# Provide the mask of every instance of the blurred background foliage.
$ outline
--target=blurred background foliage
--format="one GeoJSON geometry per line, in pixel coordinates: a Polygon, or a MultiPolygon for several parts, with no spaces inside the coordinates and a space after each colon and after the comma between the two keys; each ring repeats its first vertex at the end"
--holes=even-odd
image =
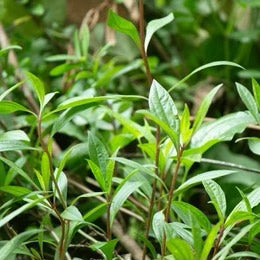
{"type": "MultiPolygon", "coordinates": [[[[0,0],[0,18],[2,30],[7,36],[10,44],[19,45],[23,48],[16,51],[18,65],[7,58],[0,63],[1,86],[12,86],[17,82],[16,69],[28,70],[39,76],[45,82],[46,92],[60,91],[55,102],[59,102],[73,96],[96,94],[101,95],[107,93],[149,95],[143,64],[138,51],[130,39],[121,34],[115,34],[106,27],[107,11],[112,8],[138,25],[138,6],[135,0],[106,1],[90,0],[0,0]],[[85,24],[89,27],[90,34],[81,32],[86,29],[85,24]]],[[[247,70],[241,70],[231,67],[217,67],[202,71],[180,86],[173,93],[173,98],[181,111],[187,102],[192,108],[193,115],[201,101],[210,90],[219,83],[224,83],[224,91],[219,94],[208,115],[214,117],[245,109],[235,89],[235,82],[240,82],[251,89],[251,76],[260,81],[260,0],[146,0],[145,5],[145,16],[147,22],[174,12],[175,21],[160,30],[153,39],[149,51],[149,59],[154,77],[166,88],[169,88],[197,67],[212,61],[225,60],[237,62],[247,70]]],[[[86,125],[100,130],[102,140],[108,140],[113,126],[103,109],[95,109],[76,117],[62,129],[62,133],[54,137],[64,151],[72,144],[78,143],[77,149],[73,150],[69,164],[72,169],[84,168],[87,149],[84,143],[86,139],[86,125]]],[[[233,146],[233,143],[216,145],[207,153],[205,157],[237,163],[253,168],[259,168],[260,164],[242,141],[233,146]]],[[[259,174],[242,173],[238,176],[222,178],[224,190],[229,191],[230,185],[249,186],[260,181],[259,174]]],[[[133,112],[132,103],[123,102],[115,105],[112,109],[130,118],[133,112]]],[[[15,122],[9,121],[8,128],[13,129],[12,124],[25,126],[31,124],[22,117],[17,117],[15,122]]],[[[231,192],[227,192],[230,209],[240,199],[237,191],[233,189],[237,194],[237,201],[232,201],[235,197],[231,192]]],[[[259,131],[247,130],[243,136],[259,136],[259,131]]],[[[195,171],[206,171],[213,167],[205,164],[195,171]]],[[[133,146],[126,148],[131,152],[137,152],[133,146]]],[[[19,99],[21,94],[17,93],[14,99],[19,99]]],[[[3,33],[0,37],[3,48],[3,33]]],[[[141,102],[135,106],[144,107],[141,102]]],[[[132,141],[125,139],[126,143],[132,141]]]]}

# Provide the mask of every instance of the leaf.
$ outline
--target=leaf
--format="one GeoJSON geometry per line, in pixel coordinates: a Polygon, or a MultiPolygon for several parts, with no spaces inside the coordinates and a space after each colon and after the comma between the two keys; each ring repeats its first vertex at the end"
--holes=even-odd
{"type": "Polygon", "coordinates": [[[71,98],[67,100],[60,104],[56,110],[53,112],[57,112],[61,110],[87,104],[92,103],[98,103],[103,102],[109,100],[125,99],[127,100],[142,99],[146,99],[145,97],[134,95],[111,95],[107,96],[91,97],[83,97],[85,96],[71,98]]]}
{"type": "MultiPolygon", "coordinates": [[[[107,189],[107,193],[110,194],[112,185],[112,179],[114,174],[115,168],[115,160],[112,160],[110,159],[107,164],[106,173],[106,181],[107,189]]],[[[116,150],[112,156],[114,159],[117,156],[118,150],[116,150]]]]}
{"type": "Polygon", "coordinates": [[[208,123],[201,127],[194,135],[191,140],[191,148],[201,147],[209,142],[214,140],[223,141],[228,141],[232,139],[235,134],[243,132],[246,127],[250,124],[256,124],[255,120],[249,112],[237,112],[225,116],[213,122],[208,123]]]}
{"type": "Polygon", "coordinates": [[[206,180],[208,181],[203,181],[203,185],[211,200],[211,201],[215,207],[218,214],[220,220],[224,221],[225,217],[226,207],[226,199],[225,194],[221,188],[217,183],[212,180],[206,180]]]}
{"type": "Polygon", "coordinates": [[[80,59],[81,58],[75,55],[59,54],[57,55],[55,55],[47,57],[45,60],[50,62],[63,61],[79,61],[80,59]]]}
{"type": "Polygon", "coordinates": [[[226,259],[230,259],[235,258],[235,259],[246,258],[253,258],[260,259],[260,255],[256,253],[248,251],[245,251],[241,252],[237,252],[230,255],[226,257],[226,259]]]}
{"type": "Polygon", "coordinates": [[[49,190],[50,176],[50,166],[51,168],[49,160],[48,155],[44,152],[42,156],[41,169],[42,176],[44,183],[45,190],[47,191],[49,190]]]}
{"type": "Polygon", "coordinates": [[[144,115],[147,118],[153,121],[163,129],[164,131],[170,138],[174,144],[176,149],[178,148],[178,134],[172,129],[164,122],[157,117],[153,114],[150,112],[146,110],[138,110],[136,113],[144,115]]]}
{"type": "Polygon", "coordinates": [[[240,96],[240,97],[247,108],[251,113],[259,124],[260,124],[260,118],[259,116],[257,104],[249,90],[245,87],[239,83],[236,83],[237,90],[240,96]]]}
{"type": "Polygon", "coordinates": [[[236,171],[228,170],[212,170],[214,171],[210,171],[200,174],[199,174],[191,178],[182,184],[182,185],[174,192],[179,193],[184,190],[188,189],[192,186],[200,183],[203,181],[209,180],[232,174],[235,173],[236,173],[236,171]]]}
{"type": "Polygon", "coordinates": [[[248,141],[248,143],[250,150],[254,153],[258,155],[260,155],[260,138],[250,138],[248,141]]]}
{"type": "Polygon", "coordinates": [[[176,107],[170,95],[169,94],[157,81],[153,80],[149,95],[149,106],[150,110],[153,114],[177,133],[179,132],[179,125],[178,112],[176,107]]]}
{"type": "Polygon", "coordinates": [[[88,54],[88,52],[90,40],[90,34],[89,29],[86,23],[83,23],[80,29],[80,41],[81,39],[80,45],[81,43],[81,50],[83,55],[87,60],[88,54]]]}
{"type": "Polygon", "coordinates": [[[105,255],[107,260],[111,260],[113,259],[113,255],[115,251],[115,248],[119,240],[117,239],[113,239],[113,240],[106,242],[97,242],[91,245],[90,248],[94,250],[100,249],[105,255]]]}
{"type": "Polygon", "coordinates": [[[241,69],[245,69],[243,67],[238,64],[234,63],[235,62],[225,61],[214,61],[201,66],[192,71],[192,72],[185,77],[179,81],[172,87],[170,88],[168,92],[170,92],[177,87],[186,81],[192,76],[197,73],[205,69],[217,66],[230,66],[237,67],[241,69]]]}
{"type": "Polygon", "coordinates": [[[50,101],[58,92],[51,92],[53,93],[49,93],[44,96],[44,100],[42,106],[42,111],[44,108],[50,101]]]}
{"type": "Polygon", "coordinates": [[[211,250],[214,245],[214,243],[218,235],[219,230],[220,228],[221,222],[219,222],[219,223],[213,226],[204,244],[204,246],[201,255],[200,260],[207,260],[211,250]]]}
{"type": "Polygon", "coordinates": [[[79,199],[84,198],[88,198],[100,196],[105,194],[105,192],[93,192],[89,193],[83,194],[75,198],[71,203],[71,205],[72,205],[76,204],[79,199]]]}
{"type": "Polygon", "coordinates": [[[26,72],[27,79],[28,81],[32,86],[37,95],[42,108],[42,106],[44,102],[45,92],[43,82],[37,77],[31,73],[30,72],[26,72]]]}
{"type": "MultiPolygon", "coordinates": [[[[247,195],[247,198],[250,204],[251,208],[253,208],[259,205],[260,203],[260,187],[257,188],[252,191],[252,192],[247,195]]],[[[226,223],[232,218],[234,213],[238,211],[247,211],[247,207],[245,201],[243,200],[239,202],[229,215],[226,221],[226,223]]]]}
{"type": "Polygon", "coordinates": [[[12,87],[3,92],[0,96],[0,101],[1,101],[10,93],[17,88],[23,84],[25,83],[23,82],[23,81],[16,84],[12,87]]]}
{"type": "Polygon", "coordinates": [[[40,230],[38,229],[36,230],[29,230],[24,232],[17,235],[13,238],[11,240],[7,241],[5,245],[0,248],[0,256],[1,260],[6,260],[10,259],[9,257],[13,254],[14,250],[15,250],[21,246],[23,242],[27,240],[32,236],[37,234],[40,230]]]}
{"type": "Polygon", "coordinates": [[[164,229],[165,217],[163,213],[163,211],[158,211],[160,212],[155,213],[153,217],[152,225],[154,233],[155,233],[155,237],[156,237],[160,244],[162,244],[163,239],[164,235],[164,229]]]}
{"type": "Polygon", "coordinates": [[[249,232],[252,227],[253,229],[254,224],[253,224],[246,226],[242,228],[240,232],[233,237],[216,255],[211,259],[213,260],[217,260],[215,259],[221,260],[225,260],[227,256],[233,245],[234,245],[241,239],[249,232]]]}
{"type": "Polygon", "coordinates": [[[106,178],[106,171],[109,158],[106,148],[102,142],[94,135],[90,132],[89,131],[88,138],[88,147],[90,159],[99,167],[104,178],[105,180],[106,178]]]}
{"type": "Polygon", "coordinates": [[[134,24],[127,20],[121,17],[111,10],[109,12],[107,24],[108,24],[108,26],[117,31],[127,35],[130,36],[135,43],[140,50],[141,48],[141,42],[140,38],[139,33],[134,24]]]}
{"type": "Polygon", "coordinates": [[[182,239],[178,238],[176,238],[169,240],[167,243],[167,247],[176,260],[192,260],[194,259],[194,255],[193,251],[191,247],[187,242],[182,239]]]}
{"type": "Polygon", "coordinates": [[[79,210],[74,206],[70,206],[68,207],[61,213],[61,217],[64,219],[72,221],[79,221],[79,222],[84,220],[79,210]]]}
{"type": "Polygon", "coordinates": [[[202,234],[200,226],[197,220],[194,216],[191,216],[192,228],[193,241],[194,247],[196,258],[197,259],[199,259],[199,257],[201,254],[203,246],[202,234]]]}
{"type": "Polygon", "coordinates": [[[9,46],[8,46],[0,50],[0,57],[8,52],[8,51],[13,50],[20,50],[23,48],[21,46],[15,45],[11,45],[9,46]]]}
{"type": "Polygon", "coordinates": [[[4,226],[7,223],[14,218],[19,215],[23,212],[35,206],[40,202],[46,198],[42,198],[29,202],[28,203],[13,211],[11,213],[4,217],[0,219],[0,227],[4,226]]]}
{"type": "Polygon", "coordinates": [[[9,101],[0,101],[0,114],[8,114],[13,113],[17,111],[22,111],[30,113],[34,115],[35,115],[34,113],[25,107],[15,102],[9,101]]]}
{"type": "Polygon", "coordinates": [[[21,141],[13,141],[9,140],[11,141],[0,141],[0,152],[8,151],[12,151],[27,150],[37,150],[37,149],[30,146],[29,145],[28,143],[21,141]]]}
{"type": "Polygon", "coordinates": [[[67,200],[67,195],[68,181],[66,176],[64,172],[61,172],[59,176],[58,175],[58,169],[56,168],[54,172],[54,175],[56,179],[60,192],[61,190],[61,194],[62,198],[61,199],[53,183],[53,189],[55,196],[61,201],[62,205],[64,201],[65,204],[67,200]]]}
{"type": "Polygon", "coordinates": [[[101,172],[100,168],[91,160],[87,160],[89,166],[96,180],[99,184],[100,185],[102,190],[105,192],[107,191],[107,188],[105,182],[105,178],[103,174],[101,172]]]}
{"type": "Polygon", "coordinates": [[[145,51],[147,52],[148,46],[153,35],[153,34],[161,28],[173,21],[174,17],[173,13],[172,13],[167,16],[163,18],[157,19],[154,20],[149,22],[147,26],[146,31],[145,44],[144,42],[145,47],[145,51]]]}
{"type": "Polygon", "coordinates": [[[254,79],[252,79],[252,82],[254,97],[258,107],[259,112],[260,110],[260,86],[256,80],[254,79]]]}
{"type": "Polygon", "coordinates": [[[31,190],[24,187],[16,186],[12,186],[6,185],[8,186],[2,186],[0,187],[0,191],[11,194],[15,196],[21,196],[26,195],[32,192],[31,190]]]}
{"type": "Polygon", "coordinates": [[[112,201],[110,210],[111,214],[110,221],[110,225],[112,226],[114,220],[117,213],[129,196],[140,187],[140,186],[144,183],[136,181],[134,182],[129,181],[131,182],[126,182],[116,194],[113,198],[112,201]]]}
{"type": "Polygon", "coordinates": [[[193,133],[195,133],[200,127],[203,122],[204,119],[208,111],[209,107],[211,104],[216,94],[222,86],[224,84],[221,84],[217,86],[210,91],[202,102],[196,115],[195,120],[193,126],[193,133]]]}
{"type": "Polygon", "coordinates": [[[0,141],[27,141],[29,142],[30,140],[26,133],[24,131],[20,130],[11,130],[13,131],[8,131],[0,134],[0,141]]]}
{"type": "Polygon", "coordinates": [[[250,220],[253,219],[253,214],[248,212],[242,211],[238,211],[234,212],[230,218],[225,223],[225,228],[230,227],[228,226],[233,226],[233,225],[241,222],[246,220],[250,220]]]}
{"type": "Polygon", "coordinates": [[[185,144],[189,142],[192,134],[192,130],[190,128],[190,112],[188,107],[186,103],[185,106],[181,119],[180,125],[182,140],[183,143],[185,144]]]}
{"type": "Polygon", "coordinates": [[[180,218],[181,218],[184,223],[189,226],[192,226],[192,224],[190,216],[192,215],[197,221],[200,226],[208,233],[209,233],[211,228],[211,224],[210,222],[204,213],[195,207],[190,204],[184,202],[178,201],[174,201],[172,207],[173,209],[179,217],[180,218]]]}

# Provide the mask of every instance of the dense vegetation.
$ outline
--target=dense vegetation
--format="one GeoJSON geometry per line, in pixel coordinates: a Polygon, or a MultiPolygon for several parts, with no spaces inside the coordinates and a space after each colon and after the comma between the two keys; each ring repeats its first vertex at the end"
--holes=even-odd
{"type": "Polygon", "coordinates": [[[0,0],[0,87],[0,256],[0,260],[27,259],[79,260],[84,259],[164,259],[189,260],[260,259],[260,137],[260,103],[259,66],[260,2],[256,0],[211,1],[171,0],[138,1],[98,1],[86,14],[79,25],[73,24],[73,16],[65,17],[72,9],[72,1],[0,0]]]}

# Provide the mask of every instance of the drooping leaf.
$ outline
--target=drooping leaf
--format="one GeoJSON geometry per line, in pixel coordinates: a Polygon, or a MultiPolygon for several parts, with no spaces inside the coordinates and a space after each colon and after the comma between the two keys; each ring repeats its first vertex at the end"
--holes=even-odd
{"type": "Polygon", "coordinates": [[[117,31],[127,35],[130,36],[140,50],[141,48],[141,42],[139,34],[134,24],[127,20],[121,17],[111,10],[109,12],[107,24],[108,24],[108,26],[117,31]]]}
{"type": "Polygon", "coordinates": [[[195,133],[200,127],[203,122],[203,121],[214,98],[216,94],[222,86],[224,84],[220,84],[211,90],[202,102],[196,115],[195,120],[193,126],[193,133],[195,133]]]}
{"type": "Polygon", "coordinates": [[[68,207],[61,213],[61,217],[64,219],[72,221],[83,221],[83,218],[79,210],[74,206],[70,206],[68,207]]]}
{"type": "Polygon", "coordinates": [[[184,240],[179,238],[176,238],[172,239],[167,242],[167,247],[168,249],[174,257],[175,259],[182,260],[194,260],[194,254],[193,250],[189,244],[184,240]]]}
{"type": "Polygon", "coordinates": [[[200,174],[199,174],[189,179],[185,182],[175,191],[176,193],[176,194],[191,187],[192,186],[200,183],[203,181],[209,180],[232,174],[236,172],[237,171],[227,170],[212,170],[214,171],[210,171],[200,174]]]}
{"type": "Polygon", "coordinates": [[[224,141],[228,141],[232,139],[235,134],[243,132],[246,127],[250,124],[255,124],[256,122],[252,115],[248,112],[237,112],[225,116],[215,121],[206,124],[199,129],[194,135],[191,140],[191,148],[201,147],[211,141],[215,140],[224,141]]]}
{"type": "Polygon", "coordinates": [[[0,256],[1,260],[6,260],[10,259],[9,257],[13,254],[14,250],[20,247],[24,241],[28,240],[31,236],[35,235],[39,232],[38,228],[37,230],[29,230],[24,232],[17,235],[13,238],[11,240],[7,241],[5,245],[0,248],[0,256]]]}
{"type": "Polygon", "coordinates": [[[146,28],[146,32],[145,43],[144,42],[145,47],[145,51],[147,52],[148,46],[153,35],[153,34],[161,28],[173,21],[174,17],[173,13],[172,13],[167,16],[162,18],[153,20],[149,22],[146,28]]]}
{"type": "Polygon", "coordinates": [[[130,195],[139,188],[142,184],[142,182],[134,181],[136,182],[128,181],[130,182],[126,182],[116,194],[113,198],[112,201],[110,210],[111,212],[110,224],[112,225],[116,215],[119,210],[130,195]]]}
{"type": "Polygon", "coordinates": [[[11,194],[15,196],[21,196],[31,193],[29,192],[33,192],[29,189],[24,187],[18,186],[11,186],[7,185],[9,186],[2,186],[0,187],[0,191],[11,194]]]}
{"type": "Polygon", "coordinates": [[[221,188],[217,183],[212,180],[207,180],[202,182],[204,187],[217,211],[220,220],[224,221],[226,209],[226,199],[224,191],[221,188]]]}
{"type": "Polygon", "coordinates": [[[155,236],[160,243],[161,245],[163,240],[164,234],[164,229],[165,217],[163,213],[163,211],[158,211],[160,212],[155,213],[153,217],[152,225],[155,236]]]}
{"type": "Polygon", "coordinates": [[[260,122],[260,116],[258,112],[258,107],[256,101],[255,101],[253,96],[248,89],[241,84],[240,83],[236,83],[237,90],[240,96],[240,97],[247,108],[251,113],[259,124],[260,122]]]}
{"type": "Polygon", "coordinates": [[[21,111],[30,113],[34,114],[34,113],[30,111],[30,110],[23,106],[15,102],[9,101],[0,101],[0,114],[8,114],[13,113],[17,111],[21,111]]]}
{"type": "Polygon", "coordinates": [[[177,87],[186,81],[192,76],[197,73],[205,69],[217,66],[230,66],[237,67],[241,69],[245,69],[243,67],[238,64],[234,63],[235,62],[225,61],[214,61],[201,66],[192,71],[192,72],[185,77],[179,81],[172,87],[169,89],[169,93],[170,92],[177,87]]]}

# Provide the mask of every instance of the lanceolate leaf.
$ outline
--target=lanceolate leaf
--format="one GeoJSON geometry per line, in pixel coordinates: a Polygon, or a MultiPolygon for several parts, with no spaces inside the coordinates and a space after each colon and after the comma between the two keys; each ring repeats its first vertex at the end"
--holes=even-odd
{"type": "Polygon", "coordinates": [[[25,82],[20,82],[16,84],[15,85],[4,92],[0,95],[0,101],[1,101],[11,92],[23,84],[25,82]]]}
{"type": "Polygon", "coordinates": [[[208,181],[203,181],[203,184],[211,200],[217,211],[220,220],[224,221],[226,209],[226,200],[224,192],[218,184],[212,180],[206,180],[208,181]]]}
{"type": "Polygon", "coordinates": [[[108,18],[108,26],[109,26],[113,29],[129,36],[130,36],[135,43],[140,50],[141,48],[141,42],[139,34],[134,24],[133,24],[129,21],[121,17],[111,10],[110,10],[108,18]]]}
{"type": "Polygon", "coordinates": [[[164,211],[159,211],[154,215],[152,223],[153,229],[154,232],[157,239],[160,243],[162,243],[164,235],[164,228],[165,218],[163,212],[164,211]]]}
{"type": "Polygon", "coordinates": [[[250,124],[255,124],[256,122],[252,115],[248,112],[237,112],[225,116],[213,122],[208,123],[201,127],[194,135],[191,140],[191,148],[201,147],[210,141],[214,140],[225,141],[231,140],[235,134],[243,132],[246,127],[250,124]]]}
{"type": "Polygon", "coordinates": [[[111,213],[110,224],[112,225],[116,215],[119,210],[124,203],[131,194],[139,188],[142,184],[142,182],[134,181],[136,182],[129,181],[131,182],[126,182],[117,193],[113,199],[112,198],[111,209],[110,208],[111,213]]]}
{"type": "Polygon", "coordinates": [[[209,93],[205,98],[200,106],[200,107],[196,115],[196,117],[193,126],[193,133],[194,133],[198,130],[202,123],[208,111],[209,107],[212,102],[213,99],[218,91],[222,86],[222,84],[220,84],[209,92],[209,93]]]}
{"type": "Polygon", "coordinates": [[[214,171],[210,171],[200,174],[199,174],[191,178],[185,182],[175,191],[176,193],[177,194],[189,188],[194,185],[201,183],[203,181],[214,179],[232,174],[236,172],[237,171],[227,170],[212,170],[214,171]]]}
{"type": "Polygon", "coordinates": [[[179,129],[179,125],[178,112],[176,107],[171,97],[167,91],[156,81],[154,80],[151,87],[149,95],[149,107],[151,112],[162,121],[165,123],[172,129],[177,133],[178,133],[179,129]]]}
{"type": "Polygon", "coordinates": [[[182,239],[178,238],[176,238],[169,240],[167,243],[167,247],[168,249],[174,257],[174,259],[183,260],[194,260],[194,253],[191,247],[187,242],[182,239]]]}
{"type": "Polygon", "coordinates": [[[252,79],[252,82],[254,97],[258,107],[259,112],[260,110],[260,86],[256,80],[252,79]]]}
{"type": "Polygon", "coordinates": [[[146,29],[145,46],[145,50],[147,53],[148,46],[153,35],[153,34],[161,28],[173,21],[174,17],[172,13],[167,16],[163,18],[157,19],[149,22],[146,29]]]}
{"type": "Polygon", "coordinates": [[[38,229],[36,230],[29,230],[15,236],[15,237],[8,241],[6,243],[0,250],[0,256],[1,260],[7,260],[11,258],[9,258],[13,253],[14,251],[21,246],[24,241],[28,240],[31,236],[35,235],[41,231],[38,229]]]}
{"type": "Polygon", "coordinates": [[[32,86],[36,93],[38,98],[41,105],[42,106],[44,102],[45,92],[43,82],[37,77],[31,73],[29,72],[26,73],[27,77],[27,78],[29,82],[32,86]]]}
{"type": "Polygon", "coordinates": [[[5,192],[11,194],[15,196],[21,196],[31,193],[29,192],[33,192],[31,190],[24,187],[16,186],[1,186],[0,189],[0,191],[5,192]]]}
{"type": "Polygon", "coordinates": [[[8,46],[0,50],[0,57],[6,53],[11,50],[16,50],[14,49],[19,50],[20,50],[23,48],[17,45],[11,45],[9,46],[8,46]]]}
{"type": "Polygon", "coordinates": [[[254,98],[248,89],[239,83],[236,83],[236,86],[239,94],[243,102],[247,108],[252,114],[258,123],[260,123],[260,116],[258,112],[258,107],[256,101],[255,102],[254,98]]]}
{"type": "Polygon", "coordinates": [[[177,87],[186,81],[192,76],[197,73],[205,69],[212,68],[210,67],[223,66],[230,66],[237,67],[241,69],[245,69],[243,67],[238,64],[232,62],[226,61],[215,61],[201,66],[197,68],[181,80],[177,82],[174,86],[169,89],[169,93],[170,92],[177,87]]]}
{"type": "Polygon", "coordinates": [[[67,219],[65,220],[78,221],[83,221],[83,218],[79,210],[74,206],[70,206],[66,208],[61,214],[62,218],[67,219]]]}
{"type": "Polygon", "coordinates": [[[23,106],[15,102],[9,101],[0,101],[0,114],[8,114],[13,113],[17,111],[21,111],[30,113],[34,114],[34,113],[30,111],[30,110],[23,106]]]}

